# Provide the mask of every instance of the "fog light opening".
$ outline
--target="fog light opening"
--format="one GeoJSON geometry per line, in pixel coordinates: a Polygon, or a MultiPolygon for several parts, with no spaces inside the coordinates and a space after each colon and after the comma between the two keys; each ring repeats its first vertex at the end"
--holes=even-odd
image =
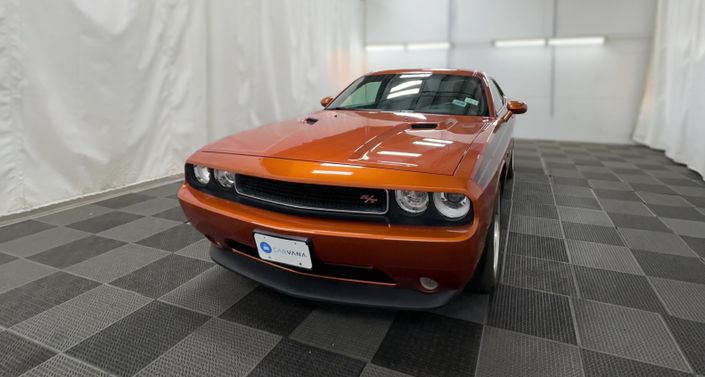
{"type": "Polygon", "coordinates": [[[430,278],[426,277],[420,277],[419,280],[420,284],[422,288],[428,291],[434,291],[439,287],[438,282],[430,278]]]}

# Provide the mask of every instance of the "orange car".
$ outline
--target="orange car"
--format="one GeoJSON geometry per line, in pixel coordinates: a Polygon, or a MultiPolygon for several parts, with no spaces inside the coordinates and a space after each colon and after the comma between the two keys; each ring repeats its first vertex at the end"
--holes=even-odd
{"type": "Polygon", "coordinates": [[[297,297],[362,305],[417,309],[442,306],[469,283],[479,291],[491,291],[499,278],[500,196],[505,178],[513,172],[512,116],[527,111],[525,103],[508,101],[495,81],[482,72],[459,70],[383,70],[360,77],[335,98],[327,97],[320,102],[326,109],[302,117],[241,132],[207,145],[188,158],[185,167],[186,182],[177,194],[184,212],[191,224],[212,242],[211,257],[217,263],[272,288],[297,297]]]}

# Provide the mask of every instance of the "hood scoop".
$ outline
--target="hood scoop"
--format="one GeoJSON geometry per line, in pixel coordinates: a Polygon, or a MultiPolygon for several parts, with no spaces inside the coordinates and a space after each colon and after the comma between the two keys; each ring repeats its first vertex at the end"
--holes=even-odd
{"type": "Polygon", "coordinates": [[[409,127],[413,130],[426,130],[435,129],[438,127],[438,123],[411,123],[409,127]]]}

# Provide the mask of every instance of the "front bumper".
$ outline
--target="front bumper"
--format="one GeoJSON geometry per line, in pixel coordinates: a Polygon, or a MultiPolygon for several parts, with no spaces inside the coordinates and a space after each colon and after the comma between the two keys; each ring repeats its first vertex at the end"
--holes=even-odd
{"type": "Polygon", "coordinates": [[[186,216],[193,226],[214,242],[226,246],[223,250],[211,250],[213,260],[225,267],[249,277],[265,285],[294,296],[324,301],[339,302],[361,305],[421,309],[440,306],[448,302],[471,279],[484,245],[484,238],[478,232],[480,220],[464,226],[446,227],[396,225],[316,218],[291,215],[261,209],[214,197],[185,185],[179,191],[179,200],[186,216]],[[310,240],[315,260],[327,265],[368,268],[380,271],[389,277],[390,281],[375,281],[318,275],[316,266],[310,271],[298,271],[287,266],[266,262],[255,256],[236,250],[238,245],[247,248],[255,248],[253,234],[255,230],[288,236],[303,237],[310,240]],[[419,283],[419,277],[428,277],[439,282],[439,288],[433,292],[425,292],[419,283]]]}

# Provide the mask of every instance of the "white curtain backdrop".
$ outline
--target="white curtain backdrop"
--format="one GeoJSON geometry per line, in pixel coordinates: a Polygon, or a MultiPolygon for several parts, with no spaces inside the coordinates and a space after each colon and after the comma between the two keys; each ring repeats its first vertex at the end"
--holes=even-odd
{"type": "Polygon", "coordinates": [[[362,0],[41,0],[0,0],[0,199],[0,216],[182,172],[184,158],[206,142],[240,130],[316,109],[321,96],[335,93],[361,72],[364,66],[362,0]]]}
{"type": "Polygon", "coordinates": [[[633,136],[634,140],[654,148],[665,150],[667,156],[705,175],[705,0],[659,0],[657,19],[650,69],[638,122],[633,136]]]}

